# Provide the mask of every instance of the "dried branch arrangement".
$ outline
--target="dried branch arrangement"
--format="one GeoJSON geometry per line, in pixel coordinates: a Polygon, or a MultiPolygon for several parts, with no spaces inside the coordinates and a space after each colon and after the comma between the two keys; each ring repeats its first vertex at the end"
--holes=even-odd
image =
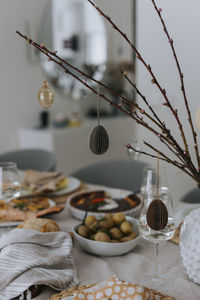
{"type": "Polygon", "coordinates": [[[180,169],[191,177],[199,184],[200,182],[200,159],[197,141],[197,137],[192,120],[184,84],[184,78],[178,58],[175,49],[173,40],[169,33],[162,15],[162,9],[157,6],[154,0],[150,0],[160,21],[167,39],[173,55],[177,68],[180,79],[180,85],[183,97],[183,100],[188,118],[188,123],[191,129],[193,140],[193,145],[196,157],[196,162],[193,162],[191,156],[190,151],[179,114],[178,110],[173,107],[165,89],[160,84],[150,64],[146,62],[141,54],[133,43],[129,39],[125,33],[112,21],[110,17],[105,14],[92,0],[86,0],[96,9],[113,28],[113,29],[117,31],[129,45],[136,54],[137,59],[142,63],[151,77],[151,81],[157,88],[161,94],[163,101],[162,105],[166,106],[170,110],[174,117],[182,140],[182,144],[178,143],[164,121],[163,121],[152,107],[149,101],[138,88],[135,83],[131,80],[126,70],[121,70],[121,73],[142,100],[144,107],[142,107],[137,103],[130,99],[122,95],[117,91],[88,75],[75,66],[71,64],[57,55],[57,51],[54,51],[47,49],[44,43],[40,44],[36,43],[30,38],[17,31],[15,32],[27,41],[31,45],[47,56],[49,61],[55,63],[66,72],[67,76],[72,76],[96,95],[97,91],[92,84],[88,84],[87,80],[94,83],[101,88],[100,97],[119,110],[130,117],[140,125],[144,127],[159,139],[163,146],[171,152],[173,158],[156,148],[151,144],[146,141],[142,141],[152,152],[148,152],[136,150],[129,143],[126,147],[133,150],[154,158],[157,158],[158,153],[161,160],[173,165],[180,169]],[[105,91],[107,91],[119,98],[119,104],[116,104],[106,95],[105,91]]]}

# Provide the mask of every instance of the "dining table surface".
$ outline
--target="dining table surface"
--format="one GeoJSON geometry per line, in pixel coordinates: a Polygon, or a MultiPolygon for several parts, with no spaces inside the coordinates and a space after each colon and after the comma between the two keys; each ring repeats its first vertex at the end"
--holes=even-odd
{"type": "MultiPolygon", "coordinates": [[[[109,257],[97,256],[87,253],[80,247],[76,240],[73,241],[73,248],[72,252],[78,277],[81,285],[96,283],[98,283],[115,275],[124,280],[134,283],[138,283],[144,285],[143,279],[145,274],[149,274],[153,277],[155,274],[155,260],[153,243],[145,240],[141,239],[140,243],[131,251],[129,253],[119,256],[109,257]]],[[[179,246],[171,241],[166,241],[159,246],[158,257],[158,274],[160,274],[160,280],[154,286],[145,282],[145,285],[150,288],[154,288],[159,291],[173,297],[177,300],[200,300],[200,285],[196,284],[191,280],[189,278],[182,263],[179,246]]],[[[73,195],[73,191],[72,193],[55,198],[55,201],[60,204],[65,206],[62,212],[48,216],[59,224],[61,231],[68,232],[72,232],[72,228],[81,221],[71,216],[67,206],[66,206],[69,196],[73,195]]],[[[45,286],[37,297],[33,298],[36,300],[48,300],[53,294],[60,293],[47,286],[45,286]]],[[[175,203],[175,211],[187,205],[180,203],[175,203]]],[[[1,227],[0,231],[1,236],[5,232],[10,229],[1,227]]],[[[80,190],[87,187],[87,184],[82,183],[80,190]]]]}

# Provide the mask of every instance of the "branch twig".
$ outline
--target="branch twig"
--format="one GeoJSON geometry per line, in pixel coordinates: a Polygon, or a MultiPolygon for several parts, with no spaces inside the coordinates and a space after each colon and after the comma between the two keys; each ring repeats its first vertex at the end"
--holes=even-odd
{"type": "Polygon", "coordinates": [[[194,142],[194,146],[197,160],[198,164],[198,167],[200,167],[200,160],[198,147],[197,140],[197,135],[194,129],[193,122],[192,123],[191,113],[189,107],[185,89],[184,81],[184,77],[175,49],[173,40],[170,36],[163,18],[161,14],[162,11],[163,10],[158,8],[154,0],[151,0],[154,7],[156,11],[163,26],[163,29],[167,37],[172,50],[173,55],[176,63],[180,79],[181,85],[181,90],[183,95],[184,101],[184,102],[188,116],[188,120],[191,128],[194,142]]]}

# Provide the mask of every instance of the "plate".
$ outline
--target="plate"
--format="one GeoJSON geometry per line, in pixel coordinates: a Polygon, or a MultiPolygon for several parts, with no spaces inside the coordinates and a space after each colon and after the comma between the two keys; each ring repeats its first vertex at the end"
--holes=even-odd
{"type": "MultiPolygon", "coordinates": [[[[7,227],[14,227],[19,225],[19,224],[23,222],[24,221],[1,221],[0,219],[0,228],[7,227]]],[[[56,204],[53,200],[49,199],[48,200],[49,206],[52,207],[56,206],[56,204]]]]}
{"type": "MultiPolygon", "coordinates": [[[[68,178],[67,176],[68,181],[68,185],[66,187],[59,190],[58,191],[48,192],[46,193],[45,191],[42,195],[41,193],[41,197],[44,193],[45,195],[46,196],[50,196],[48,197],[55,196],[61,196],[72,192],[76,190],[80,187],[81,183],[79,179],[74,177],[69,176],[68,178]]],[[[26,189],[20,191],[21,195],[21,196],[25,196],[30,194],[30,190],[26,189]]]]}
{"type": "Polygon", "coordinates": [[[50,193],[56,196],[59,196],[70,193],[76,190],[80,187],[81,183],[79,179],[74,177],[68,176],[70,177],[66,177],[68,178],[68,183],[67,187],[57,191],[50,193]]]}
{"type": "MultiPolygon", "coordinates": [[[[82,192],[78,192],[70,196],[66,204],[71,214],[76,218],[80,220],[83,220],[84,216],[85,216],[86,210],[77,208],[78,207],[74,207],[71,203],[77,196],[80,197],[85,195],[86,194],[95,192],[100,191],[102,191],[108,194],[113,200],[114,198],[117,203],[117,199],[121,199],[125,198],[129,195],[133,194],[131,191],[113,188],[111,188],[103,186],[98,186],[98,188],[92,189],[82,192]]],[[[138,217],[142,204],[140,200],[139,203],[134,207],[126,210],[116,211],[118,212],[122,212],[126,215],[128,215],[134,217],[138,217]]],[[[103,216],[107,213],[116,213],[113,211],[105,210],[100,212],[94,211],[89,211],[87,215],[91,214],[99,218],[103,216]]]]}

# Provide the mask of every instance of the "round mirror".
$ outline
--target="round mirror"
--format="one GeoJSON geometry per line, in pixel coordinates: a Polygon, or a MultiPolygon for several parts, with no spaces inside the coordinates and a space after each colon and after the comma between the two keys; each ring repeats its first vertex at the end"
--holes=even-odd
{"type": "MultiPolygon", "coordinates": [[[[39,39],[46,44],[47,48],[58,51],[58,55],[80,69],[84,72],[98,80],[102,79],[105,71],[107,60],[107,38],[106,29],[103,18],[100,15],[86,0],[51,0],[50,1],[44,15],[39,39]]],[[[86,91],[89,91],[83,85],[72,77],[67,75],[59,66],[52,62],[49,62],[47,57],[40,53],[40,59],[42,68],[50,82],[56,87],[62,90],[65,95],[70,95],[70,98],[79,100],[86,91]]]]}

